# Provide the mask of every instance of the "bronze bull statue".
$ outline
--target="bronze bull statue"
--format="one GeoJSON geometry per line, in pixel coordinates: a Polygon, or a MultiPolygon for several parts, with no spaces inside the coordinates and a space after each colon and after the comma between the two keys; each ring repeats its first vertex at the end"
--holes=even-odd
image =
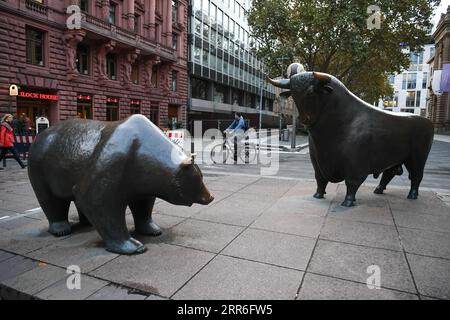
{"type": "Polygon", "coordinates": [[[344,180],[348,191],[342,205],[349,207],[354,205],[356,192],[370,173],[377,177],[382,172],[382,177],[380,183],[374,192],[380,194],[396,174],[401,174],[403,164],[408,171],[411,184],[408,199],[417,199],[419,186],[422,180],[425,165],[433,140],[434,130],[432,124],[428,119],[408,113],[395,113],[381,110],[361,100],[352,93],[336,78],[328,74],[316,72],[303,72],[293,75],[289,79],[269,80],[274,86],[289,90],[282,94],[292,96],[299,112],[300,120],[306,127],[309,133],[309,147],[311,160],[314,168],[317,188],[314,198],[323,198],[328,182],[338,183],[344,180]]]}

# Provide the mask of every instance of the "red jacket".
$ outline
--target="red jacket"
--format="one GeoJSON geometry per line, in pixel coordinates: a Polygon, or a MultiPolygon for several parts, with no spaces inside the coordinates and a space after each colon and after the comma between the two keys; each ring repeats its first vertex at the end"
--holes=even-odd
{"type": "Polygon", "coordinates": [[[3,122],[0,127],[1,127],[0,134],[0,147],[13,147],[14,145],[14,136],[12,128],[9,126],[9,129],[3,122]]]}

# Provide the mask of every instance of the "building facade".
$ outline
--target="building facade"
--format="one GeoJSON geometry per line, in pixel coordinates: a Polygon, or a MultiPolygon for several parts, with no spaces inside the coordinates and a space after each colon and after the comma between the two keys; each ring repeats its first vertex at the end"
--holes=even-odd
{"type": "Polygon", "coordinates": [[[434,44],[428,44],[423,47],[423,51],[419,52],[410,52],[410,63],[409,68],[401,73],[392,75],[389,76],[389,81],[393,88],[394,92],[393,96],[385,97],[378,102],[378,107],[387,110],[395,112],[407,112],[417,114],[422,116],[426,116],[427,88],[430,74],[429,67],[427,63],[430,58],[434,53],[434,44]]]}
{"type": "MultiPolygon", "coordinates": [[[[189,34],[188,39],[189,51],[190,93],[189,115],[190,127],[195,120],[203,120],[203,128],[217,127],[218,120],[224,120],[222,124],[227,125],[233,116],[233,112],[241,112],[250,123],[251,127],[259,128],[259,122],[261,87],[263,76],[263,64],[256,59],[250,48],[257,43],[252,38],[245,14],[251,2],[247,0],[191,0],[189,14],[189,34]]],[[[263,98],[261,114],[263,126],[278,127],[278,115],[273,112],[273,104],[275,96],[275,88],[264,83],[263,98]]]]}
{"type": "MultiPolygon", "coordinates": [[[[435,44],[435,54],[430,58],[428,62],[430,66],[431,80],[433,80],[435,70],[442,70],[444,65],[450,63],[450,6],[449,6],[446,14],[442,14],[439,22],[433,35],[433,39],[435,44]]],[[[450,130],[450,101],[449,92],[444,92],[440,95],[436,95],[433,91],[430,84],[429,95],[427,109],[427,116],[432,122],[437,132],[450,130]]]]}
{"type": "Polygon", "coordinates": [[[111,121],[123,119],[135,113],[142,113],[162,128],[173,127],[184,127],[186,123],[187,83],[187,1],[145,0],[0,0],[0,112],[18,115],[24,113],[33,121],[39,116],[47,116],[51,125],[61,120],[76,117],[111,121]],[[9,90],[11,84],[19,87],[18,96],[11,96],[9,90]]]}

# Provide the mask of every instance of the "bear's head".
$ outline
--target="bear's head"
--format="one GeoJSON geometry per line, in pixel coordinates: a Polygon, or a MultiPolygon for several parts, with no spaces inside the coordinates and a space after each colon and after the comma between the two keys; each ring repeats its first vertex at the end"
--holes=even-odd
{"type": "Polygon", "coordinates": [[[212,202],[214,198],[203,183],[203,176],[198,166],[194,162],[194,157],[192,157],[187,159],[180,164],[175,177],[176,192],[169,201],[174,204],[190,206],[195,203],[206,205],[212,202]]]}

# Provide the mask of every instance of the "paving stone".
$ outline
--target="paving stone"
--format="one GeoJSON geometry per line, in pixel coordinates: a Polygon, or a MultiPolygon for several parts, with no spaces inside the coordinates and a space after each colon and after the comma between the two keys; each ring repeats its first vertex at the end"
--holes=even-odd
{"type": "Polygon", "coordinates": [[[154,205],[154,209],[153,209],[155,213],[175,216],[182,217],[190,217],[204,209],[204,206],[198,204],[194,204],[190,207],[186,206],[176,206],[164,201],[154,205]]]}
{"type": "Polygon", "coordinates": [[[263,213],[250,227],[256,228],[302,236],[313,237],[313,238],[318,236],[325,218],[315,215],[291,212],[289,211],[281,212],[269,211],[271,212],[263,213]]]}
{"type": "MultiPolygon", "coordinates": [[[[163,231],[164,233],[165,229],[169,229],[178,224],[182,221],[186,219],[182,217],[170,216],[169,215],[153,213],[152,216],[154,222],[158,224],[163,231]]],[[[128,228],[129,232],[130,231],[134,230],[135,226],[133,216],[131,215],[127,215],[126,217],[126,221],[128,228]]]]}
{"type": "Polygon", "coordinates": [[[314,239],[284,234],[261,230],[251,229],[247,229],[224,250],[222,254],[276,265],[301,270],[305,270],[315,244],[314,239]]]}
{"type": "Polygon", "coordinates": [[[368,277],[373,273],[367,273],[367,267],[374,265],[379,266],[381,273],[381,287],[389,289],[395,289],[416,294],[415,289],[406,260],[403,253],[384,249],[380,249],[319,240],[318,244],[315,250],[309,266],[308,271],[324,275],[334,276],[338,278],[356,281],[365,284],[368,277]]]}
{"type": "Polygon", "coordinates": [[[438,257],[450,259],[450,233],[446,233],[434,232],[416,229],[410,229],[398,227],[402,242],[406,252],[411,253],[422,255],[438,257]]]}
{"type": "Polygon", "coordinates": [[[253,176],[235,175],[224,175],[216,179],[222,183],[231,184],[244,184],[246,185],[254,183],[259,180],[262,179],[258,176],[253,176]]]}
{"type": "Polygon", "coordinates": [[[253,222],[263,211],[271,205],[271,200],[261,201],[255,202],[249,201],[249,198],[240,194],[233,194],[233,195],[209,208],[204,209],[201,212],[194,216],[194,218],[204,220],[242,226],[247,226],[253,222]]]}
{"type": "Polygon", "coordinates": [[[160,244],[147,244],[148,250],[143,254],[131,256],[120,256],[112,261],[92,272],[92,274],[100,278],[138,289],[146,292],[169,297],[213,257],[213,254],[192,249],[162,243],[160,244]]]}
{"type": "Polygon", "coordinates": [[[11,288],[16,290],[30,295],[34,295],[40,291],[48,287],[67,276],[65,269],[42,263],[39,263],[38,266],[13,278],[10,278],[4,281],[3,280],[3,284],[11,288]]]}
{"type": "Polygon", "coordinates": [[[367,285],[344,280],[307,273],[303,282],[298,298],[300,300],[418,300],[417,296],[412,294],[381,288],[369,289],[367,285]]]}
{"type": "Polygon", "coordinates": [[[294,196],[287,196],[285,195],[277,200],[270,208],[269,208],[264,212],[272,212],[276,213],[281,212],[287,212],[303,214],[307,214],[321,216],[326,216],[330,205],[330,201],[323,199],[316,199],[310,195],[305,196],[300,195],[294,196]]]}
{"type": "Polygon", "coordinates": [[[5,260],[0,263],[0,284],[7,280],[15,277],[25,272],[32,270],[38,266],[38,262],[21,256],[16,256],[5,260]]]}
{"type": "Polygon", "coordinates": [[[88,297],[87,300],[143,300],[148,296],[146,295],[138,294],[133,291],[126,288],[117,286],[112,284],[105,286],[88,297]]]}
{"type": "Polygon", "coordinates": [[[423,191],[419,190],[419,195],[418,199],[413,201],[406,198],[408,191],[401,192],[399,189],[394,189],[388,197],[390,205],[393,211],[399,211],[411,213],[412,212],[418,215],[441,215],[445,216],[450,217],[450,208],[437,196],[435,192],[427,191],[423,191]]]}
{"type": "Polygon", "coordinates": [[[34,259],[50,263],[66,268],[71,265],[76,265],[80,267],[82,273],[86,273],[102,265],[118,256],[119,255],[106,251],[104,248],[103,242],[97,232],[90,228],[86,228],[82,231],[80,231],[65,239],[28,254],[28,256],[34,259]]]}
{"type": "MultiPolygon", "coordinates": [[[[279,197],[285,194],[292,186],[292,184],[284,185],[280,185],[276,187],[273,186],[269,184],[270,185],[258,184],[254,184],[247,186],[239,191],[239,193],[256,194],[271,195],[277,197],[279,197]]],[[[290,181],[288,180],[284,180],[288,182],[290,181]]]]}
{"type": "Polygon", "coordinates": [[[397,226],[401,227],[419,229],[430,231],[450,233],[450,215],[449,217],[441,215],[415,214],[411,212],[399,211],[393,211],[393,215],[397,226]]]}
{"type": "Polygon", "coordinates": [[[85,299],[100,289],[106,286],[109,283],[86,275],[82,274],[80,277],[80,289],[69,289],[67,283],[69,275],[45,289],[37,293],[35,297],[46,300],[81,300],[85,299]]]}
{"type": "Polygon", "coordinates": [[[235,258],[222,256],[219,255],[192,279],[178,292],[174,295],[173,299],[190,299],[194,300],[201,299],[253,299],[257,300],[270,299],[294,299],[297,290],[303,276],[303,272],[235,258]]]}
{"type": "Polygon", "coordinates": [[[240,233],[244,229],[241,227],[233,226],[196,220],[188,219],[175,227],[171,230],[173,237],[169,243],[195,248],[196,249],[209,251],[218,253],[220,251],[240,233]]]}
{"type": "Polygon", "coordinates": [[[7,230],[13,230],[36,222],[36,220],[28,217],[19,217],[17,216],[11,219],[6,219],[2,221],[0,221],[0,228],[7,230]]]}
{"type": "Polygon", "coordinates": [[[387,202],[383,200],[379,201],[377,200],[365,201],[361,201],[357,200],[355,207],[347,207],[341,206],[343,199],[336,198],[331,205],[330,210],[328,216],[339,219],[374,223],[393,226],[394,222],[393,218],[388,206],[387,202]]]}
{"type": "Polygon", "coordinates": [[[0,250],[0,262],[4,261],[11,258],[15,256],[15,255],[12,254],[4,251],[0,250]]]}
{"type": "Polygon", "coordinates": [[[238,183],[226,182],[218,181],[214,181],[210,183],[208,183],[207,187],[214,195],[214,192],[218,191],[235,192],[245,188],[248,185],[245,183],[238,183]]]}
{"type": "Polygon", "coordinates": [[[59,237],[55,237],[47,232],[48,228],[48,221],[33,220],[32,222],[10,231],[0,232],[0,248],[19,254],[25,254],[55,243],[69,236],[59,237]]]}
{"type": "Polygon", "coordinates": [[[395,228],[396,227],[377,224],[360,222],[340,219],[336,219],[328,217],[322,230],[320,236],[321,239],[325,239],[362,245],[374,247],[383,248],[401,251],[402,249],[397,232],[395,228]]]}
{"type": "Polygon", "coordinates": [[[407,254],[408,260],[410,264],[412,273],[416,282],[420,294],[447,300],[450,299],[450,260],[420,256],[412,254],[407,254]]]}

